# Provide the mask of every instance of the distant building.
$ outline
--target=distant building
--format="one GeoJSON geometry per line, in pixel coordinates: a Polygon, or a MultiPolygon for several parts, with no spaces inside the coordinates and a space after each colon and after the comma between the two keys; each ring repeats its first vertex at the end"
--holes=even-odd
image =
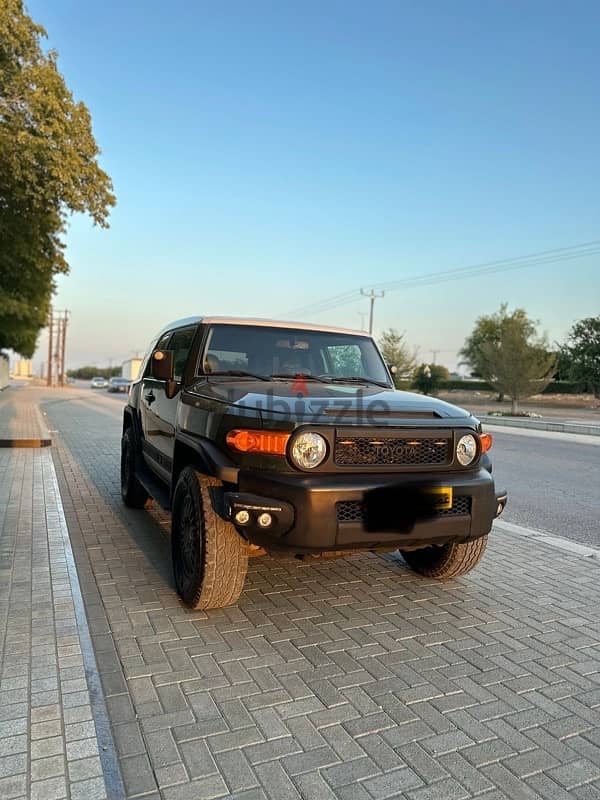
{"type": "Polygon", "coordinates": [[[132,358],[127,360],[122,363],[121,376],[130,380],[134,380],[138,377],[139,369],[143,359],[139,358],[132,358]]]}
{"type": "Polygon", "coordinates": [[[15,362],[13,372],[13,376],[16,378],[29,378],[33,376],[32,361],[27,359],[20,359],[15,362]]]}
{"type": "Polygon", "coordinates": [[[0,390],[4,389],[8,385],[9,381],[9,362],[8,355],[0,351],[0,390]]]}

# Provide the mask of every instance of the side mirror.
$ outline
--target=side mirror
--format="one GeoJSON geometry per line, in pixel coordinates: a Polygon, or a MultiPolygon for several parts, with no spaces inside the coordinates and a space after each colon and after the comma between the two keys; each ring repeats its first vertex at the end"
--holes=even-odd
{"type": "Polygon", "coordinates": [[[157,379],[165,382],[165,394],[168,399],[172,399],[177,393],[178,389],[178,385],[174,378],[174,351],[155,351],[152,356],[151,367],[152,376],[157,379]]]}
{"type": "Polygon", "coordinates": [[[173,380],[174,368],[174,355],[173,351],[161,351],[159,350],[153,353],[152,358],[151,371],[154,378],[164,381],[169,381],[173,380]]]}

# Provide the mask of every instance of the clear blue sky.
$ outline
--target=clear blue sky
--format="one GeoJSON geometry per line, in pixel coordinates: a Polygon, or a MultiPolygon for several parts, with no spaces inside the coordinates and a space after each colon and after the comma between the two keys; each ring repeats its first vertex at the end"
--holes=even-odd
{"type": "MultiPolygon", "coordinates": [[[[56,306],[73,310],[68,364],[117,362],[144,348],[154,330],[170,319],[202,312],[271,316],[354,288],[600,238],[600,5],[596,2],[517,1],[263,2],[132,1],[28,0],[29,13],[46,27],[69,86],[90,107],[104,166],[112,176],[118,200],[109,231],[94,229],[86,218],[74,218],[67,240],[72,274],[61,281],[56,306]]],[[[455,355],[479,314],[494,312],[503,300],[526,308],[553,340],[563,338],[574,319],[600,313],[600,256],[390,294],[376,305],[376,333],[391,325],[404,332],[426,361],[439,348],[438,361],[454,367],[455,355]]],[[[359,327],[365,300],[312,317],[315,321],[359,327]]]]}

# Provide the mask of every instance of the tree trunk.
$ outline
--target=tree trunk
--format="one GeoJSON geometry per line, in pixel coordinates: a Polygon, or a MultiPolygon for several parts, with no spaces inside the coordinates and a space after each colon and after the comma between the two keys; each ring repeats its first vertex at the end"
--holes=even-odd
{"type": "Polygon", "coordinates": [[[500,402],[499,403],[504,401],[504,394],[503,392],[499,392],[496,398],[496,402],[500,402]]]}
{"type": "Polygon", "coordinates": [[[511,414],[515,415],[518,411],[518,398],[511,398],[511,414]]]}

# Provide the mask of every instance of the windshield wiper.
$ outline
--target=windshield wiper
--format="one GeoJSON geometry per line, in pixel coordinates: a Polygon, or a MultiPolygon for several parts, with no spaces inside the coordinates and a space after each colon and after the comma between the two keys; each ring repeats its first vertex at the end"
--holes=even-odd
{"type": "Polygon", "coordinates": [[[338,377],[334,377],[330,378],[330,382],[342,383],[346,382],[351,383],[368,383],[373,384],[379,386],[383,388],[390,388],[389,384],[364,376],[342,376],[338,377]]]}
{"type": "Polygon", "coordinates": [[[323,383],[330,383],[331,379],[310,374],[304,373],[275,373],[271,375],[271,378],[284,379],[313,381],[317,381],[323,383]]]}
{"type": "Polygon", "coordinates": [[[205,377],[219,376],[242,377],[247,377],[269,382],[270,378],[267,376],[243,370],[224,370],[222,371],[213,371],[205,374],[205,377]]]}

